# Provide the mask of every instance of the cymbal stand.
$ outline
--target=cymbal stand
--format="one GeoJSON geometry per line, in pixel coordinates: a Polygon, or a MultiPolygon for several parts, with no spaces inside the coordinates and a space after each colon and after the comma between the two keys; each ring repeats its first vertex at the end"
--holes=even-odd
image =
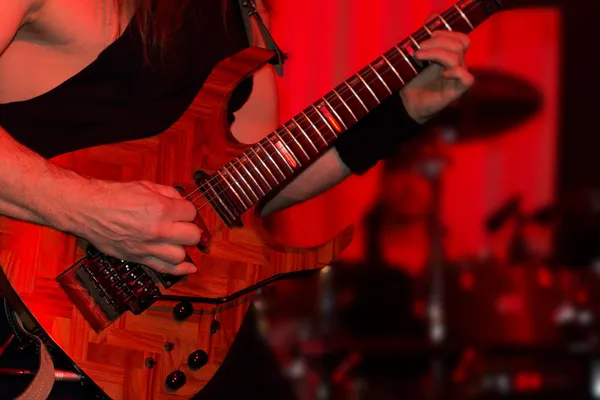
{"type": "MultiPolygon", "coordinates": [[[[429,259],[428,265],[430,276],[429,298],[428,305],[429,338],[433,346],[442,346],[446,338],[446,329],[444,299],[444,265],[445,255],[443,242],[444,230],[441,215],[442,192],[443,188],[442,181],[442,175],[445,167],[449,161],[444,151],[448,144],[455,140],[456,132],[453,127],[439,127],[430,145],[431,155],[417,167],[429,182],[432,192],[432,204],[428,220],[428,228],[430,240],[429,259]]],[[[444,360],[442,355],[437,355],[432,360],[432,371],[433,386],[431,395],[433,399],[442,398],[443,388],[445,379],[444,372],[444,360]]]]}

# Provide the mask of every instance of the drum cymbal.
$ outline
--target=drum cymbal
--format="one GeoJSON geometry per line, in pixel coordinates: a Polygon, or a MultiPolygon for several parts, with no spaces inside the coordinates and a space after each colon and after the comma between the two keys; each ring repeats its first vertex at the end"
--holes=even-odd
{"type": "Polygon", "coordinates": [[[460,142],[486,138],[492,135],[497,135],[526,121],[538,113],[543,103],[541,91],[530,82],[521,77],[490,69],[478,69],[474,68],[470,71],[475,77],[475,82],[472,88],[458,101],[442,112],[437,118],[435,126],[456,128],[457,132],[456,140],[460,142]]]}

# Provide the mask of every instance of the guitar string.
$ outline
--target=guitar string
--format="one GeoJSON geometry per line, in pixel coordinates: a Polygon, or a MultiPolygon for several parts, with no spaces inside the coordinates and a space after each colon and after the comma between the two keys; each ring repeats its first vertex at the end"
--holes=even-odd
{"type": "MultiPolygon", "coordinates": [[[[237,173],[242,179],[246,176],[250,176],[254,178],[251,174],[243,163],[238,159],[243,155],[241,154],[230,162],[222,167],[222,169],[233,178],[234,176],[227,167],[230,163],[234,168],[236,167],[235,162],[240,166],[242,170],[248,171],[243,173],[237,172],[237,173]]],[[[213,183],[216,181],[219,181],[216,183],[224,183],[231,188],[231,190],[237,193],[232,186],[226,179],[222,179],[218,176],[213,176],[213,177],[197,187],[197,188],[184,198],[187,199],[194,194],[213,183]]],[[[312,109],[305,113],[307,117],[309,116],[311,117],[318,116],[318,122],[319,128],[317,128],[317,135],[309,132],[309,135],[307,135],[310,139],[319,137],[320,129],[324,129],[329,127],[326,125],[320,125],[324,122],[321,121],[322,117],[317,111],[312,109]]],[[[456,15],[457,11],[455,7],[453,7],[448,10],[442,14],[437,14],[443,18],[443,14],[450,12],[454,13],[453,14],[443,19],[450,25],[451,25],[460,20],[466,19],[460,15],[456,15]]],[[[266,135],[266,137],[260,140],[258,144],[266,139],[272,147],[274,147],[273,142],[269,138],[270,135],[277,134],[280,138],[291,135],[291,131],[289,133],[287,125],[289,121],[282,125],[282,126],[287,128],[285,131],[280,132],[278,131],[281,127],[278,128],[270,134],[266,135]]],[[[255,145],[253,145],[243,153],[244,157],[250,161],[254,161],[258,160],[262,163],[267,164],[262,158],[255,156],[247,154],[247,151],[255,147],[255,145]]],[[[370,75],[375,74],[375,79],[369,81],[368,83],[378,82],[379,78],[376,72],[369,68],[365,73],[361,74],[361,77],[366,78],[370,75]]],[[[464,12],[470,13],[472,9],[477,7],[480,5],[477,3],[469,3],[464,9],[460,9],[464,12]]],[[[429,37],[428,34],[426,37],[417,39],[418,34],[425,34],[425,32],[420,32],[424,29],[420,29],[422,30],[413,35],[413,37],[417,42],[421,42],[429,37]]],[[[404,56],[397,50],[388,57],[389,62],[394,58],[399,56],[403,58],[404,56]]],[[[346,86],[345,86],[337,92],[341,95],[345,95],[351,90],[346,86]]],[[[377,72],[381,75],[393,70],[387,66],[383,69],[379,69],[377,72]]],[[[344,109],[346,106],[343,101],[338,107],[331,107],[335,110],[344,109]]],[[[213,197],[208,200],[209,202],[211,201],[224,192],[228,189],[224,189],[213,197]]],[[[357,94],[370,89],[366,87],[365,88],[354,90],[357,94]]],[[[292,140],[288,142],[284,141],[282,142],[287,145],[292,143],[297,140],[293,135],[292,140]]],[[[203,194],[201,194],[195,198],[190,201],[194,202],[201,198],[203,194]]],[[[255,179],[253,179],[257,185],[261,190],[264,194],[264,191],[255,179]]],[[[243,195],[249,199],[250,198],[242,188],[243,195]]],[[[332,99],[327,99],[327,97],[322,97],[331,102],[335,101],[335,97],[332,99]]],[[[315,123],[310,118],[304,118],[310,123],[315,123]]],[[[250,185],[247,185],[255,195],[257,197],[254,191],[250,185]]],[[[197,209],[199,209],[203,207],[208,203],[206,203],[201,206],[197,209]]],[[[283,173],[284,177],[284,180],[288,178],[283,173]]],[[[276,165],[278,165],[272,160],[271,162],[276,165]]],[[[457,6],[462,3],[463,2],[458,2],[457,6]]],[[[270,155],[269,158],[273,158],[270,155]]],[[[268,167],[266,169],[270,171],[268,167]]],[[[270,185],[267,183],[268,187],[270,185]]],[[[408,41],[409,39],[404,40],[408,41]]],[[[393,51],[394,49],[389,50],[393,51]]],[[[403,43],[402,41],[400,45],[403,43]]],[[[313,141],[313,145],[315,144],[313,141]]],[[[301,149],[303,149],[301,145],[301,149]]]]}
{"type": "MultiPolygon", "coordinates": [[[[265,192],[251,174],[247,167],[244,165],[240,159],[241,155],[222,167],[225,173],[232,177],[232,181],[239,186],[240,191],[236,190],[230,182],[223,176],[223,180],[220,176],[214,176],[209,180],[205,182],[188,195],[187,194],[186,199],[190,197],[191,195],[196,193],[202,189],[216,182],[219,184],[223,184],[224,188],[220,192],[216,193],[211,197],[207,195],[207,201],[198,207],[197,206],[197,211],[198,211],[207,205],[213,200],[217,198],[222,194],[228,190],[232,191],[240,201],[240,205],[246,209],[242,211],[238,209],[237,210],[238,206],[234,200],[233,202],[235,207],[234,211],[238,211],[245,212],[255,204],[251,197],[242,187],[231,172],[228,167],[229,163],[233,166],[239,176],[243,179],[250,175],[263,194],[264,198],[265,192]],[[248,171],[242,173],[238,171],[236,167],[236,163],[241,167],[240,169],[248,171]],[[245,201],[241,199],[243,197],[247,198],[251,204],[250,206],[247,206],[245,201]],[[241,192],[242,196],[239,196],[241,192]]],[[[354,90],[357,94],[365,91],[366,90],[371,90],[370,84],[379,81],[379,75],[385,74],[393,69],[385,67],[387,68],[380,69],[376,72],[369,69],[364,73],[359,76],[363,77],[366,81],[368,79],[367,85],[363,88],[354,90]],[[369,75],[373,75],[374,79],[370,80],[369,75]]],[[[316,134],[308,132],[307,136],[311,139],[320,138],[324,139],[320,133],[320,131],[328,128],[328,125],[320,125],[324,123],[320,121],[316,123],[309,118],[309,116],[319,116],[319,118],[322,118],[317,111],[312,110],[305,113],[305,118],[309,124],[314,125],[316,129],[316,134]]],[[[273,142],[268,137],[274,134],[278,135],[282,140],[284,135],[291,135],[291,132],[286,132],[289,128],[282,132],[277,132],[281,127],[276,129],[276,130],[259,141],[259,143],[267,139],[269,144],[273,147],[275,147],[273,142]]],[[[404,58],[404,56],[414,58],[408,54],[401,54],[398,49],[387,58],[391,61],[395,57],[399,57],[404,58]]],[[[465,19],[460,16],[456,18],[452,16],[444,18],[442,15],[442,17],[449,25],[453,24],[458,20],[465,19]]],[[[247,150],[242,154],[251,161],[259,160],[262,163],[266,164],[265,160],[257,156],[248,155],[246,152],[247,150]]],[[[430,37],[428,35],[422,39],[419,35],[421,34],[425,35],[425,32],[421,32],[419,31],[412,36],[418,43],[430,37]]],[[[258,198],[254,190],[251,185],[244,180],[245,184],[250,190],[254,196],[258,198]]],[[[330,107],[335,110],[347,107],[343,102],[337,107],[330,107]]],[[[318,146],[311,140],[315,148],[318,147],[317,151],[323,150],[323,145],[319,144],[318,146]]],[[[195,204],[195,202],[203,196],[203,194],[199,194],[199,195],[190,201],[195,204]]],[[[348,90],[339,90],[338,92],[340,95],[347,94],[350,89],[346,88],[348,90]]],[[[297,140],[293,135],[292,140],[288,142],[283,141],[284,144],[288,145],[297,140]]],[[[285,182],[285,180],[289,179],[289,176],[285,176],[281,170],[280,172],[284,177],[282,182],[285,182]]],[[[269,155],[271,162],[279,168],[279,164],[276,164],[272,157],[269,155]]],[[[331,99],[327,99],[327,97],[322,97],[332,102],[335,98],[331,99]]],[[[275,178],[277,185],[281,184],[275,178]]],[[[331,141],[324,146],[327,147],[331,141]]],[[[298,121],[299,121],[301,117],[297,117],[298,121]]],[[[287,127],[287,123],[282,126],[287,127]]],[[[267,171],[271,170],[267,167],[266,167],[267,171]]],[[[468,10],[468,8],[462,11],[468,10]]],[[[296,125],[300,125],[298,122],[296,125]]],[[[254,169],[258,169],[256,166],[254,169]]],[[[393,51],[394,49],[389,50],[393,51]]],[[[212,188],[214,189],[214,185],[212,188]]],[[[259,198],[257,201],[261,199],[259,198]]],[[[404,40],[407,41],[408,39],[404,40]]],[[[403,42],[399,43],[402,44],[403,42]]]]}
{"type": "MultiPolygon", "coordinates": [[[[219,184],[223,184],[223,188],[220,192],[212,194],[212,197],[206,195],[207,201],[196,209],[199,210],[207,205],[213,200],[217,198],[223,193],[229,190],[238,198],[240,205],[233,201],[233,212],[228,210],[230,215],[236,217],[238,216],[234,214],[241,214],[251,207],[265,195],[265,191],[252,174],[250,170],[244,165],[240,155],[230,163],[222,167],[223,173],[219,172],[219,176],[215,176],[204,184],[199,186],[194,192],[196,192],[207,186],[214,183],[215,181],[219,184]],[[257,195],[257,191],[243,178],[250,176],[260,192],[260,197],[257,195]],[[230,169],[231,166],[240,177],[245,182],[241,185],[239,181],[234,175],[230,169]],[[240,170],[236,167],[236,163],[240,166],[240,170]],[[233,186],[234,184],[238,186],[239,190],[233,186]],[[232,177],[228,180],[225,175],[232,177]],[[242,185],[247,186],[247,189],[243,188],[242,185]],[[255,196],[256,200],[251,199],[255,196]]],[[[308,112],[304,113],[306,121],[314,127],[317,132],[311,132],[308,128],[310,135],[308,135],[309,140],[321,135],[321,140],[325,140],[320,130],[332,129],[327,124],[323,126],[320,120],[315,124],[320,126],[316,127],[311,118],[309,118],[319,114],[316,110],[312,113],[308,112]]],[[[293,141],[297,141],[284,123],[287,132],[280,132],[276,130],[270,135],[266,137],[267,142],[273,147],[275,147],[273,141],[270,137],[274,134],[278,135],[280,140],[275,143],[277,143],[287,135],[291,135],[293,141]]],[[[258,159],[261,163],[265,164],[266,169],[273,177],[277,185],[281,184],[266,165],[265,160],[264,160],[256,154],[257,157],[248,156],[247,152],[244,152],[244,156],[250,161],[258,159]]],[[[379,79],[381,75],[392,70],[386,68],[383,72],[380,68],[378,73],[375,71],[371,72],[375,75],[375,79],[371,80],[368,73],[361,74],[361,77],[367,78],[371,84],[379,79]]],[[[290,178],[280,170],[282,165],[277,164],[271,155],[267,154],[270,158],[270,162],[276,166],[283,178],[283,182],[290,178]]],[[[372,90],[368,82],[363,89],[357,89],[355,92],[359,93],[365,90],[372,90]]],[[[313,146],[314,146],[318,154],[323,148],[319,141],[319,146],[315,146],[315,142],[311,140],[313,146]]],[[[406,54],[401,54],[400,50],[396,50],[398,54],[392,53],[390,57],[406,56],[406,54]]],[[[417,32],[412,38],[419,38],[416,42],[421,42],[422,40],[417,32]]],[[[269,183],[261,173],[262,180],[264,180],[266,185],[270,187],[269,183]]],[[[201,193],[200,195],[191,200],[194,204],[202,195],[201,193]]],[[[452,18],[447,18],[449,23],[453,23],[454,22],[452,18]]],[[[299,126],[300,117],[298,117],[298,121],[293,121],[299,126]]],[[[340,104],[338,108],[347,106],[347,104],[340,104]]],[[[287,142],[283,140],[286,145],[290,144],[292,141],[287,142]]],[[[326,141],[325,147],[326,147],[331,143],[326,141]]],[[[300,125],[298,129],[303,129],[300,125]]],[[[254,169],[258,169],[254,164],[254,169]]],[[[302,147],[298,142],[297,144],[302,148],[302,147]]],[[[323,118],[320,114],[319,118],[323,118]]],[[[264,138],[261,142],[265,140],[264,138]]]]}
{"type": "MultiPolygon", "coordinates": [[[[377,72],[373,71],[369,68],[366,72],[360,75],[362,77],[366,80],[368,79],[367,85],[363,84],[364,88],[360,89],[354,89],[357,94],[365,91],[366,90],[371,90],[369,85],[380,80],[378,75],[382,75],[391,71],[393,69],[386,66],[385,68],[380,68],[377,72]]],[[[228,186],[230,190],[236,194],[239,197],[238,191],[234,189],[232,185],[226,179],[222,179],[217,176],[213,176],[213,177],[197,187],[197,188],[184,198],[187,199],[199,191],[215,182],[221,185],[224,181],[224,186],[228,186]]],[[[320,130],[328,129],[328,125],[322,125],[324,121],[320,121],[316,123],[307,117],[319,116],[319,120],[323,117],[316,111],[312,110],[305,113],[306,115],[305,119],[316,127],[317,134],[308,132],[309,139],[318,138],[323,135],[320,135],[320,130]],[[315,125],[319,125],[318,127],[315,125]]],[[[438,14],[438,18],[441,16],[450,26],[456,22],[465,19],[457,11],[455,7],[449,8],[449,10],[442,14],[438,14]],[[452,10],[454,14],[444,18],[443,14],[447,13],[452,10]]],[[[239,159],[240,155],[230,162],[222,167],[228,175],[229,174],[233,179],[234,176],[227,167],[230,164],[235,167],[235,162],[240,166],[242,170],[249,171],[242,173],[238,171],[236,174],[243,178],[251,175],[249,170],[245,167],[239,159]]],[[[273,142],[267,137],[271,135],[276,134],[283,139],[283,136],[289,135],[292,133],[287,131],[281,132],[277,131],[283,127],[276,128],[276,130],[259,141],[259,143],[266,139],[270,142],[271,146],[274,147],[273,142]]],[[[412,36],[418,43],[429,38],[428,33],[422,31],[425,30],[423,28],[412,36]]],[[[388,56],[388,60],[391,61],[399,56],[401,60],[405,56],[413,58],[410,54],[401,54],[398,49],[392,49],[387,52],[394,51],[391,55],[388,56]]],[[[203,204],[196,209],[199,210],[209,204],[213,200],[229,189],[225,188],[211,197],[207,197],[207,201],[203,204]]],[[[469,13],[472,9],[481,6],[475,2],[470,4],[461,11],[469,13]]],[[[243,154],[246,158],[252,161],[258,160],[266,164],[265,161],[258,157],[253,156],[246,153],[247,149],[243,154]]],[[[337,92],[341,95],[344,95],[350,93],[350,88],[345,87],[337,92]]],[[[244,191],[238,183],[239,186],[243,195],[252,202],[249,195],[244,191]]],[[[336,107],[330,107],[337,110],[347,107],[343,103],[336,107]]],[[[253,205],[247,207],[244,201],[240,197],[240,202],[243,207],[247,209],[253,205]]],[[[283,141],[284,144],[288,145],[297,139],[292,135],[292,140],[288,142],[283,141]]],[[[196,197],[190,201],[194,203],[196,201],[204,195],[201,194],[196,197]]],[[[246,184],[251,190],[255,197],[258,197],[250,185],[246,184]]],[[[321,145],[317,146],[313,141],[313,145],[321,150],[324,147],[321,145]]],[[[442,23],[437,30],[442,29],[446,30],[442,23]]],[[[327,99],[327,94],[324,98],[331,102],[336,98],[331,99],[327,99]]],[[[261,186],[256,182],[255,182],[260,189],[264,193],[261,186]]],[[[404,43],[410,39],[405,39],[398,47],[404,43]]],[[[289,178],[282,173],[284,176],[284,181],[289,178]]],[[[281,126],[287,127],[287,122],[281,126]]],[[[271,162],[276,165],[273,159],[271,162]]],[[[329,142],[324,146],[328,146],[330,142],[329,142]]],[[[426,25],[428,29],[433,30],[426,25]]],[[[330,93],[328,94],[331,96],[333,95],[330,93]]],[[[384,57],[385,55],[388,53],[384,53],[384,57]]],[[[296,125],[300,125],[298,122],[296,125]]],[[[269,158],[273,158],[270,155],[269,158]]],[[[270,171],[268,167],[266,169],[270,171]]],[[[357,74],[355,76],[359,75],[357,74]]]]}
{"type": "MultiPolygon", "coordinates": [[[[465,18],[459,13],[457,9],[463,1],[458,3],[457,2],[457,7],[452,7],[442,14],[438,14],[439,17],[440,15],[449,26],[460,20],[465,20],[465,18]],[[452,14],[444,18],[442,15],[448,13],[452,14]]],[[[215,176],[210,180],[205,182],[192,192],[186,196],[186,199],[193,194],[207,186],[215,181],[219,180],[219,183],[226,182],[227,186],[231,186],[226,179],[222,179],[219,177],[215,176]]],[[[221,169],[224,169],[226,173],[233,177],[233,176],[227,167],[227,165],[231,164],[235,167],[236,166],[232,164],[236,163],[244,169],[248,170],[239,159],[240,155],[233,160],[229,163],[223,166],[221,169]]],[[[281,136],[290,135],[290,132],[284,131],[278,133],[278,129],[282,128],[280,127],[270,134],[266,135],[266,137],[260,140],[259,143],[266,139],[268,140],[271,145],[273,145],[272,141],[267,137],[273,134],[276,134],[281,137],[281,136]]],[[[376,82],[379,78],[377,75],[377,73],[369,68],[368,70],[359,76],[364,78],[370,76],[368,75],[375,74],[375,79],[368,82],[371,83],[376,82]]],[[[474,2],[475,3],[469,3],[463,10],[461,7],[461,11],[469,13],[473,9],[480,6],[478,3],[474,2]]],[[[312,109],[305,113],[308,116],[319,116],[319,120],[318,124],[320,125],[322,123],[320,119],[322,118],[317,111],[312,109]]],[[[428,38],[428,34],[423,39],[419,38],[418,41],[416,37],[420,34],[426,34],[426,32],[422,32],[423,28],[421,30],[413,35],[413,37],[418,43],[428,38]]],[[[256,157],[251,155],[249,157],[246,153],[249,149],[243,153],[245,157],[251,161],[257,160],[264,162],[260,157],[256,157]]],[[[345,86],[337,92],[341,95],[347,94],[350,89],[346,86],[345,86]]],[[[398,49],[396,49],[396,52],[391,54],[392,55],[387,57],[390,59],[393,57],[401,56],[403,57],[405,56],[399,53],[398,49]]],[[[386,66],[382,73],[381,71],[377,71],[382,75],[392,70],[386,66]]],[[[340,109],[346,107],[346,105],[342,103],[337,107],[333,107],[334,110],[340,109]]],[[[365,88],[357,90],[354,92],[359,93],[365,90],[371,89],[366,87],[365,88]]],[[[288,142],[284,142],[286,145],[291,143],[296,138],[292,137],[292,141],[288,142]]],[[[305,118],[309,123],[314,122],[308,118],[305,118]]],[[[286,127],[289,121],[281,126],[286,127]]],[[[328,126],[320,126],[321,130],[328,126]]],[[[198,197],[191,201],[195,201],[200,197],[198,197]]],[[[243,179],[243,177],[238,171],[238,173],[243,179]]],[[[244,173],[245,176],[250,175],[245,173],[244,173]]],[[[261,185],[256,185],[258,186],[262,189],[261,185]]],[[[216,195],[220,195],[223,191],[219,193],[216,195]]],[[[423,25],[427,27],[427,24],[423,25]]],[[[382,60],[380,61],[384,61],[381,56],[382,60]]],[[[428,26],[427,28],[431,30],[428,26]]],[[[401,41],[400,45],[403,43],[401,41]]],[[[256,146],[251,146],[252,148],[256,146]]],[[[404,40],[408,41],[409,39],[404,40]]],[[[394,49],[389,50],[393,51],[394,49]]],[[[359,74],[357,73],[355,76],[359,74]]],[[[326,99],[331,100],[332,99],[326,99]]],[[[276,183],[279,184],[279,182],[276,183]]],[[[448,29],[443,29],[446,30],[448,29]]],[[[364,67],[367,68],[369,67],[364,67]]],[[[322,97],[325,98],[327,97],[322,97]]],[[[310,135],[309,138],[310,140],[310,135]]]]}

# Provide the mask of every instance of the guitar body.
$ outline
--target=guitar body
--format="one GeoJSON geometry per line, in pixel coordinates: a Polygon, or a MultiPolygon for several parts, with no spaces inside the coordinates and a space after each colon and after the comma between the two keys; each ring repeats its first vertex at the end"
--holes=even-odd
{"type": "MultiPolygon", "coordinates": [[[[249,306],[248,296],[222,306],[195,304],[193,313],[185,321],[174,318],[174,308],[179,301],[157,301],[139,315],[127,311],[110,322],[76,278],[74,265],[85,256],[85,244],[76,237],[45,227],[0,217],[0,245],[1,287],[15,307],[33,318],[50,343],[62,349],[80,370],[112,399],[188,399],[201,390],[216,372],[231,347],[249,306]],[[194,372],[188,366],[188,357],[198,349],[208,353],[208,363],[194,372]],[[177,390],[167,388],[164,380],[176,369],[186,374],[186,384],[177,390]],[[220,321],[220,329],[210,332],[214,320],[220,321]]],[[[250,48],[219,63],[185,114],[166,132],[150,138],[83,149],[54,158],[51,162],[89,177],[118,181],[147,180],[166,185],[197,189],[193,174],[200,169],[210,175],[247,148],[235,140],[227,128],[226,109],[230,95],[238,84],[266,64],[274,55],[264,49],[250,48]]],[[[293,249],[282,246],[269,238],[252,212],[242,214],[242,227],[229,228],[209,203],[199,210],[200,224],[212,235],[204,253],[195,247],[188,249],[188,254],[198,268],[198,272],[166,288],[159,285],[162,295],[182,296],[223,297],[277,274],[324,267],[349,244],[352,236],[350,228],[331,241],[315,249],[293,249]]],[[[207,201],[201,198],[194,202],[200,207],[207,201]]]]}
{"type": "Polygon", "coordinates": [[[17,311],[32,318],[48,343],[60,347],[81,371],[113,399],[187,399],[200,391],[216,372],[229,351],[249,306],[249,296],[236,297],[218,306],[181,303],[175,296],[222,298],[250,287],[286,273],[325,267],[351,242],[352,229],[348,228],[328,243],[313,249],[296,249],[281,245],[267,235],[252,210],[255,205],[325,152],[335,140],[427,67],[413,56],[436,29],[469,33],[503,7],[500,0],[460,0],[454,6],[427,22],[424,26],[254,145],[245,147],[234,139],[227,127],[227,105],[234,88],[274,57],[273,52],[251,47],[218,64],[184,115],[166,132],[150,138],[83,149],[54,158],[52,162],[86,176],[115,181],[145,180],[184,188],[199,209],[197,222],[203,231],[201,246],[188,249],[188,255],[198,268],[196,273],[181,280],[158,274],[146,267],[107,257],[77,238],[51,229],[0,217],[0,287],[17,311]],[[166,377],[177,371],[178,388],[166,384],[166,377]],[[202,367],[191,369],[187,360],[194,352],[202,367]]]}

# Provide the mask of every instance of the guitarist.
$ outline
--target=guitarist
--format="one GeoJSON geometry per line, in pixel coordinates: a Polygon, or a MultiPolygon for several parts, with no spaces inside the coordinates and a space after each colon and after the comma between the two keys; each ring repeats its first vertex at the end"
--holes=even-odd
{"type": "MultiPolygon", "coordinates": [[[[91,146],[152,136],[165,130],[185,111],[216,63],[252,44],[263,45],[255,23],[253,41],[249,41],[238,2],[234,0],[1,0],[0,5],[0,215],[49,226],[87,239],[101,251],[118,258],[142,263],[159,271],[174,274],[192,274],[196,267],[184,261],[184,245],[196,245],[200,238],[199,228],[192,223],[196,213],[194,204],[181,198],[175,189],[148,182],[111,182],[86,178],[51,164],[46,160],[63,153],[91,146]]],[[[339,139],[330,150],[263,207],[261,215],[266,216],[316,195],[340,182],[352,173],[363,174],[381,159],[391,156],[394,149],[410,136],[422,130],[422,125],[464,93],[473,83],[473,77],[465,68],[465,54],[470,42],[464,34],[437,31],[416,55],[417,59],[434,62],[398,95],[394,96],[339,139]]],[[[274,76],[271,69],[265,69],[239,87],[230,100],[230,121],[238,139],[247,143],[256,139],[243,132],[271,132],[277,125],[277,103],[274,76]]],[[[258,4],[261,13],[268,25],[268,13],[258,4]]]]}

